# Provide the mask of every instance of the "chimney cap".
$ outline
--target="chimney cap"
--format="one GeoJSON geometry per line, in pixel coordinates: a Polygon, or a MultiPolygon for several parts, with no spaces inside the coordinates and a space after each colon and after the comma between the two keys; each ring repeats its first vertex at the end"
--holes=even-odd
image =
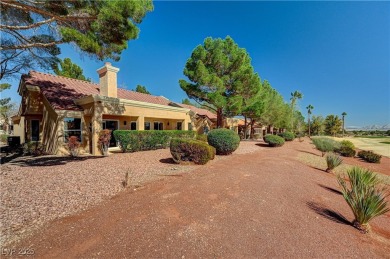
{"type": "Polygon", "coordinates": [[[105,62],[105,65],[102,67],[98,69],[97,68],[97,73],[100,75],[108,71],[117,73],[118,71],[119,73],[119,68],[117,68],[113,66],[112,66],[110,62],[105,62]]]}

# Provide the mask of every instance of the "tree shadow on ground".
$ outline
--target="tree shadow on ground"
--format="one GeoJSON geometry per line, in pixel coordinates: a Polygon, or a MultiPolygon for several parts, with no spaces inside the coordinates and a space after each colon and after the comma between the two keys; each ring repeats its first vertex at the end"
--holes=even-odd
{"type": "Polygon", "coordinates": [[[306,202],[307,206],[315,212],[323,217],[340,224],[351,225],[353,224],[347,220],[344,216],[337,212],[326,208],[323,206],[317,203],[313,202],[306,202]]]}
{"type": "Polygon", "coordinates": [[[330,187],[320,184],[318,184],[319,186],[329,191],[339,195],[342,195],[342,191],[341,193],[340,191],[330,187]]]}
{"type": "Polygon", "coordinates": [[[178,164],[174,162],[173,158],[162,158],[164,159],[160,159],[159,162],[167,164],[176,164],[176,165],[178,164]]]}
{"type": "Polygon", "coordinates": [[[1,155],[0,160],[0,164],[4,164],[8,163],[17,158],[22,156],[23,154],[23,153],[20,147],[16,147],[4,146],[0,148],[1,155]]]}
{"type": "Polygon", "coordinates": [[[321,157],[323,156],[320,154],[318,154],[311,152],[303,150],[299,150],[299,148],[297,151],[309,154],[321,157]]]}
{"type": "Polygon", "coordinates": [[[70,162],[85,161],[85,160],[94,159],[103,159],[106,157],[102,156],[92,156],[74,157],[66,156],[68,157],[48,156],[41,156],[43,157],[28,158],[12,162],[11,164],[20,166],[24,167],[29,166],[51,166],[64,165],[70,162]]]}
{"type": "Polygon", "coordinates": [[[265,143],[259,143],[255,145],[262,147],[266,147],[270,148],[269,144],[265,143]]]}

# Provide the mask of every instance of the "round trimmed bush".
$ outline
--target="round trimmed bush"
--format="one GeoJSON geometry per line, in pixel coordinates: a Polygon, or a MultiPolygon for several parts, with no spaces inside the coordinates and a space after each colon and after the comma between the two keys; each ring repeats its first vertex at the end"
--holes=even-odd
{"type": "Polygon", "coordinates": [[[279,136],[283,138],[284,138],[285,141],[291,141],[295,139],[295,137],[294,133],[290,132],[282,132],[284,133],[280,133],[279,136]]]}
{"type": "Polygon", "coordinates": [[[206,143],[202,141],[190,139],[183,139],[175,138],[171,140],[170,147],[170,151],[174,161],[177,163],[186,162],[192,162],[196,164],[206,164],[209,160],[213,160],[216,152],[214,148],[206,143]]]}
{"type": "Polygon", "coordinates": [[[220,128],[221,129],[215,129],[210,131],[207,136],[208,143],[216,149],[216,154],[221,155],[228,155],[235,151],[238,147],[240,143],[240,138],[238,134],[233,131],[228,129],[224,129],[220,128]]]}
{"type": "Polygon", "coordinates": [[[268,146],[274,147],[278,147],[284,145],[285,141],[284,138],[281,137],[276,135],[269,134],[264,137],[264,141],[270,145],[268,146]]]}

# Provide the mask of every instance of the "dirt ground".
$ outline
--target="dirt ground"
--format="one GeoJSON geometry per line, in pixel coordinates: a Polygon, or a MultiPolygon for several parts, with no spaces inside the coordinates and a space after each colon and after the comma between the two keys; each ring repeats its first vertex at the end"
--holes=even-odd
{"type": "MultiPolygon", "coordinates": [[[[335,175],[326,173],[322,170],[308,166],[297,159],[298,154],[305,152],[319,154],[307,140],[290,142],[279,148],[270,148],[259,141],[259,151],[247,154],[234,154],[231,158],[214,161],[204,166],[197,166],[193,172],[171,177],[167,177],[137,189],[130,189],[84,212],[49,223],[33,236],[3,248],[1,252],[27,250],[38,258],[238,258],[310,258],[390,258],[390,213],[374,219],[371,224],[373,231],[365,235],[360,233],[350,225],[354,216],[339,192],[335,175]]],[[[381,164],[377,165],[377,171],[387,172],[390,159],[384,157],[381,164]]]]}

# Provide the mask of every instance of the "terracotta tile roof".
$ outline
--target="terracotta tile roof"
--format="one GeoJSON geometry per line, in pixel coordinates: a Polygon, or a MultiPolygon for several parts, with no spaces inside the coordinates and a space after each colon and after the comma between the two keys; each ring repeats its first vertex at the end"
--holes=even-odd
{"type": "Polygon", "coordinates": [[[181,107],[190,109],[192,111],[201,116],[206,116],[210,119],[217,119],[217,115],[208,110],[200,108],[190,105],[177,103],[177,105],[181,106],[181,107]]]}
{"type": "MultiPolygon", "coordinates": [[[[94,83],[50,74],[43,73],[35,71],[29,71],[31,72],[27,75],[22,76],[22,80],[28,84],[40,87],[42,93],[47,99],[54,109],[65,110],[82,110],[82,108],[75,104],[74,100],[93,94],[99,94],[99,85],[94,83]]],[[[124,89],[118,88],[118,98],[163,105],[168,105],[172,102],[163,96],[154,96],[124,89]]]]}

